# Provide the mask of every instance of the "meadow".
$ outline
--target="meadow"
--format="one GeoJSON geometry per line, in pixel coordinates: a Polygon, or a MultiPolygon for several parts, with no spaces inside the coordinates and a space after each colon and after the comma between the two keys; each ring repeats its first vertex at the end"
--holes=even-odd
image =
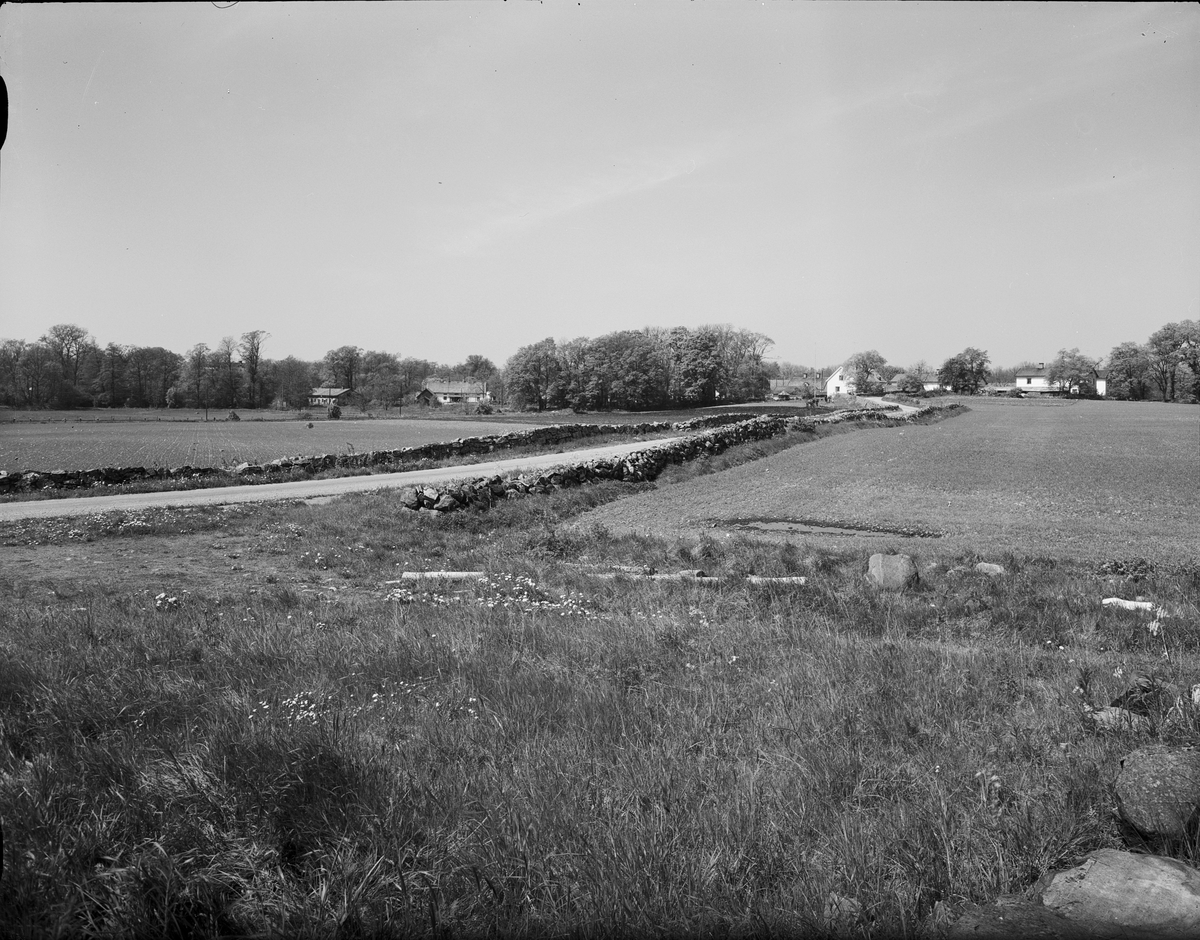
{"type": "MultiPolygon", "coordinates": [[[[326,502],[112,514],[0,528],[0,811],[5,833],[0,935],[283,937],[656,935],[925,936],[959,905],[1021,890],[1093,848],[1125,844],[1112,807],[1112,782],[1123,754],[1145,742],[1195,743],[1200,717],[1185,699],[1153,705],[1146,726],[1101,733],[1086,720],[1084,704],[1103,705],[1147,674],[1185,690],[1200,679],[1200,566],[1174,552],[1096,557],[1071,538],[983,549],[925,539],[919,586],[902,593],[877,592],[865,582],[868,542],[606,529],[595,520],[626,503],[649,517],[655,505],[741,479],[743,496],[761,484],[763,467],[828,447],[886,451],[888,437],[940,428],[983,441],[978,410],[933,426],[852,430],[788,448],[787,438],[742,447],[636,487],[608,483],[441,517],[407,512],[387,493],[326,502]],[[486,580],[443,584],[400,582],[401,570],[482,569],[486,580]],[[1161,623],[1099,603],[1109,596],[1152,598],[1170,611],[1161,623]],[[700,568],[720,579],[711,583],[652,581],[635,575],[700,568]],[[746,575],[804,575],[807,584],[752,585],[746,575]],[[1002,578],[975,572],[979,559],[1003,564],[1002,578]]],[[[1158,477],[1147,471],[1126,480],[1126,500],[1148,507],[1158,496],[1158,477]]],[[[1195,844],[1165,847],[1194,865],[1195,844]]],[[[990,427],[1016,433],[997,409],[990,427]]],[[[1134,435],[1125,449],[1155,449],[1134,435]]]]}
{"type": "Polygon", "coordinates": [[[1182,560],[1195,559],[1200,521],[1200,418],[1195,408],[1146,403],[964,399],[970,411],[950,420],[921,426],[837,435],[659,493],[613,503],[579,520],[579,525],[600,524],[612,530],[668,535],[732,533],[747,525],[791,521],[887,530],[926,532],[941,538],[863,535],[877,550],[1022,552],[1095,558],[1134,554],[1182,560]]]}

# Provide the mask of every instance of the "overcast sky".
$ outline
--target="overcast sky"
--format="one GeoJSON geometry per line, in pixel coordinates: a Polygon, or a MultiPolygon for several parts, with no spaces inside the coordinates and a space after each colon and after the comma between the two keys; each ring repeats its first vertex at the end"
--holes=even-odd
{"type": "Polygon", "coordinates": [[[1100,357],[1122,340],[1143,341],[1163,323],[1200,315],[1200,4],[1176,4],[565,2],[527,3],[367,3],[7,4],[0,8],[0,70],[10,90],[10,130],[0,158],[0,337],[35,339],[54,323],[76,322],[104,342],[185,348],[258,328],[270,332],[265,355],[315,358],[342,344],[452,362],[477,352],[501,363],[522,344],[646,327],[727,323],[771,336],[776,358],[823,366],[872,347],[896,365],[941,361],[970,344],[988,350],[995,365],[1051,359],[1062,346],[1100,357]]]}

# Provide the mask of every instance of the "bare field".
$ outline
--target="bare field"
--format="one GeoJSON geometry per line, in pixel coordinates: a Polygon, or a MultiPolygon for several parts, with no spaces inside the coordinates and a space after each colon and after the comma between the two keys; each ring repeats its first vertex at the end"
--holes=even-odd
{"type": "MultiPolygon", "coordinates": [[[[1088,558],[1130,556],[1183,560],[1195,559],[1200,528],[1200,412],[1190,407],[1104,402],[1011,402],[971,399],[969,413],[933,425],[856,431],[789,449],[768,458],[601,507],[576,522],[579,527],[598,523],[616,532],[729,535],[737,521],[797,522],[938,533],[940,538],[918,538],[893,534],[829,535],[805,533],[802,538],[827,546],[897,547],[906,550],[1010,551],[1025,554],[1088,558]]],[[[768,537],[798,540],[801,536],[776,533],[768,537]]]]}
{"type": "Polygon", "coordinates": [[[346,420],[306,422],[298,420],[243,421],[101,421],[84,419],[70,422],[0,424],[0,470],[72,470],[108,466],[232,466],[244,462],[258,462],[288,456],[384,450],[467,437],[506,433],[528,426],[519,422],[471,420],[346,420]]]}

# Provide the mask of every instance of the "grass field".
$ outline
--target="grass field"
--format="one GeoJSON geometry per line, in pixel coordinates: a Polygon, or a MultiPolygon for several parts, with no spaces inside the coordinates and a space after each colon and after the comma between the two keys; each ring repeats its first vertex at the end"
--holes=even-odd
{"type": "MultiPolygon", "coordinates": [[[[859,540],[723,538],[604,531],[592,521],[625,502],[650,517],[658,503],[741,479],[743,500],[765,467],[832,446],[888,455],[887,435],[959,429],[970,445],[1019,430],[996,407],[924,427],[857,430],[780,451],[784,440],[738,448],[657,486],[604,484],[442,517],[412,514],[381,493],[320,504],[171,510],[0,527],[0,817],[5,821],[0,935],[275,937],[659,935],[918,936],[944,907],[1018,891],[1091,849],[1125,844],[1113,812],[1112,782],[1124,753],[1145,742],[1195,743],[1200,719],[1185,697],[1151,704],[1148,727],[1101,734],[1084,719],[1083,704],[1102,705],[1147,674],[1185,690],[1200,679],[1200,568],[1169,550],[1132,560],[1121,543],[1100,560],[1066,537],[1035,547],[962,548],[953,538],[925,540],[920,586],[903,593],[876,593],[863,580],[870,545],[859,540]],[[592,577],[621,567],[664,571],[701,567],[722,580],[710,585],[592,577]],[[427,587],[393,583],[401,570],[485,569],[487,581],[427,587]],[[1152,598],[1171,612],[1159,625],[1099,603],[1109,596],[1152,598]],[[752,587],[744,575],[806,575],[805,586],[752,587]],[[970,569],[977,559],[1003,562],[1008,574],[992,579],[970,569]]],[[[1146,469],[1127,478],[1125,500],[1146,507],[1159,498],[1158,476],[1146,469]]],[[[1132,430],[1125,449],[1166,457],[1132,430]]],[[[1159,847],[1195,865],[1195,845],[1159,847]]]]}
{"type": "Polygon", "coordinates": [[[1195,559],[1200,528],[1200,413],[1193,407],[1109,402],[1036,402],[971,399],[969,413],[937,424],[839,435],[656,493],[612,504],[580,520],[580,526],[597,523],[615,530],[666,534],[727,532],[739,520],[788,520],[936,532],[942,539],[875,536],[870,543],[913,551],[1007,551],[1095,558],[1116,554],[1195,559]]]}

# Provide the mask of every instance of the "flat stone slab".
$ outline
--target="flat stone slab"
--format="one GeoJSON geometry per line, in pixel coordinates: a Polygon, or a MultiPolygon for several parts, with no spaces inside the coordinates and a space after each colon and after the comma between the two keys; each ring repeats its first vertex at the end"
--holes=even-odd
{"type": "Polygon", "coordinates": [[[888,590],[902,590],[916,584],[919,579],[918,571],[911,557],[906,554],[886,555],[879,552],[871,556],[869,561],[868,578],[877,588],[888,590]]]}
{"type": "Polygon", "coordinates": [[[1200,872],[1175,859],[1103,849],[1092,852],[1080,866],[1051,876],[1043,883],[1042,902],[1047,908],[1086,928],[1091,936],[1102,938],[1192,938],[1200,936],[1200,872]]]}

